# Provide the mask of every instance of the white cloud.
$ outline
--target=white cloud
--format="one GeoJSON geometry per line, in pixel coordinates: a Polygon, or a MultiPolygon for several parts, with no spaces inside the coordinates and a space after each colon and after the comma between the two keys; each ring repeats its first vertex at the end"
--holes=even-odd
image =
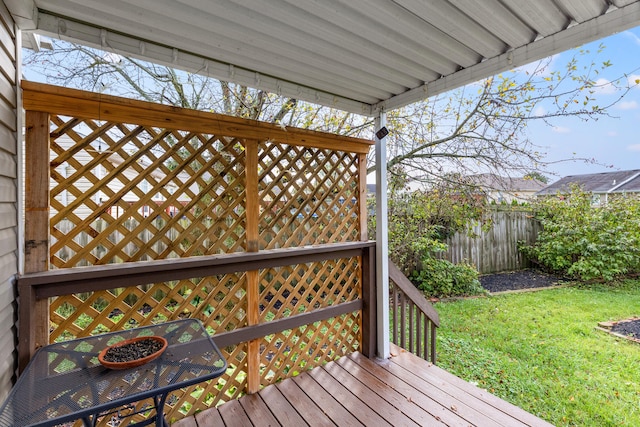
{"type": "Polygon", "coordinates": [[[598,78],[594,83],[593,89],[597,93],[606,95],[615,93],[617,90],[615,86],[608,80],[604,78],[598,78]]]}
{"type": "Polygon", "coordinates": [[[632,151],[636,151],[640,152],[640,144],[633,144],[628,146],[627,145],[627,150],[632,151]]]}
{"type": "Polygon", "coordinates": [[[637,104],[639,103],[634,100],[632,101],[621,101],[621,102],[617,104],[617,108],[623,110],[632,110],[637,109],[639,105],[637,104]]]}
{"type": "Polygon", "coordinates": [[[123,58],[122,56],[115,53],[109,52],[108,52],[104,54],[102,59],[106,62],[114,64],[119,64],[121,63],[123,58]]]}
{"type": "Polygon", "coordinates": [[[533,115],[536,117],[540,117],[544,116],[547,112],[547,110],[542,106],[537,106],[533,112],[533,115]]]}
{"type": "Polygon", "coordinates": [[[640,82],[640,75],[636,74],[631,74],[633,75],[629,75],[627,79],[628,81],[629,86],[639,86],[640,82]]]}
{"type": "Polygon", "coordinates": [[[635,44],[640,45],[640,37],[639,37],[632,32],[630,31],[624,31],[622,34],[626,37],[632,40],[635,44]]]}
{"type": "Polygon", "coordinates": [[[552,129],[554,132],[563,134],[570,133],[571,131],[571,129],[566,127],[556,126],[555,125],[552,129]]]}

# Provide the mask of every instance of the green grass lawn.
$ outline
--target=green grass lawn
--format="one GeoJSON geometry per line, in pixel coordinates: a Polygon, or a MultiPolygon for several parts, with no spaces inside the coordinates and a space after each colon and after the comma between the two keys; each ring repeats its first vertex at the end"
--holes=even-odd
{"type": "Polygon", "coordinates": [[[437,346],[439,366],[558,426],[640,426],[640,345],[616,338],[594,329],[599,321],[616,320],[640,315],[640,281],[629,281],[615,287],[594,286],[574,287],[472,299],[435,304],[441,318],[437,346]]]}

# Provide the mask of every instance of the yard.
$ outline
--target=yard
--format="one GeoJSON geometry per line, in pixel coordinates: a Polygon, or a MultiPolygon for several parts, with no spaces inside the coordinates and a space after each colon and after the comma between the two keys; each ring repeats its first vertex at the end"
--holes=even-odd
{"type": "Polygon", "coordinates": [[[640,345],[623,340],[594,329],[599,321],[618,320],[640,315],[640,281],[635,280],[615,286],[586,285],[449,302],[437,303],[436,308],[440,315],[441,323],[438,333],[438,365],[443,368],[558,426],[589,426],[640,425],[640,345]]]}

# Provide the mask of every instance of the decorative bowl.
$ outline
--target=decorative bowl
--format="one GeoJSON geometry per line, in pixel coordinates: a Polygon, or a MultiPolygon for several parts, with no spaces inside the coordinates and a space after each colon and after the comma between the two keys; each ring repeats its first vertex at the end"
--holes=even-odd
{"type": "Polygon", "coordinates": [[[168,344],[165,338],[158,336],[142,336],[121,341],[106,348],[101,351],[98,356],[99,362],[108,369],[126,369],[140,366],[153,360],[160,356],[166,349],[168,344]]]}

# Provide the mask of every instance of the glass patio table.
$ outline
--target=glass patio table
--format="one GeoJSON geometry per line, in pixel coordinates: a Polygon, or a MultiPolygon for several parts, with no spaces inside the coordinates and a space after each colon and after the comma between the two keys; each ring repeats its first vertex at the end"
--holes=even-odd
{"type": "Polygon", "coordinates": [[[18,380],[0,409],[0,426],[54,426],[81,418],[86,426],[96,425],[99,419],[105,416],[130,416],[155,409],[155,416],[135,424],[140,426],[154,423],[158,426],[167,425],[163,410],[168,394],[172,391],[218,377],[225,372],[227,365],[226,361],[200,321],[196,319],[186,319],[72,340],[48,345],[38,350],[18,380]],[[165,337],[169,345],[161,356],[141,366],[119,370],[107,369],[99,363],[98,355],[104,348],[126,339],[152,335],[165,337]],[[140,409],[133,404],[146,399],[153,399],[153,405],[140,409]]]}

